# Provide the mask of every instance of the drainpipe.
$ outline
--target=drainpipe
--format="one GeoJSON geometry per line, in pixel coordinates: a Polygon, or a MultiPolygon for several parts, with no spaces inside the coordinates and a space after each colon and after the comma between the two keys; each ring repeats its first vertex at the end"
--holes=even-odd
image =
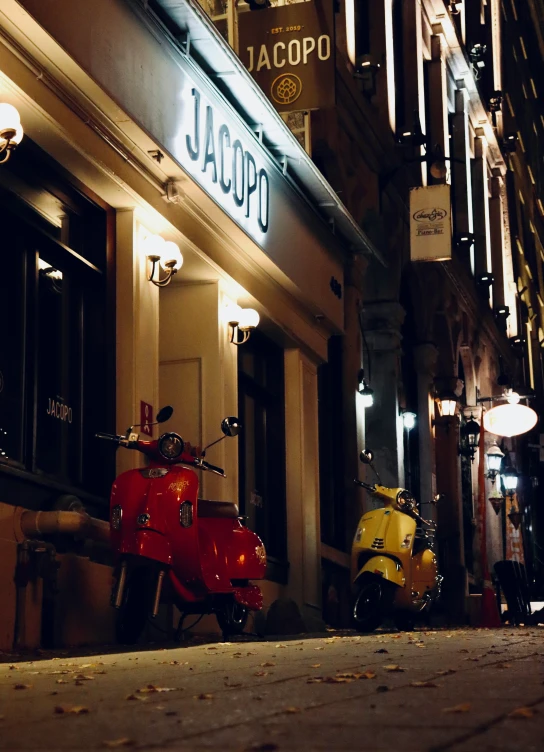
{"type": "Polygon", "coordinates": [[[110,527],[108,522],[94,518],[82,511],[27,511],[22,512],[20,519],[20,528],[23,535],[28,538],[39,538],[44,535],[67,534],[77,535],[89,538],[96,541],[109,544],[110,540],[110,527]]]}
{"type": "MultiPolygon", "coordinates": [[[[41,644],[44,627],[52,634],[52,624],[44,624],[44,610],[43,605],[46,600],[51,600],[56,591],[56,577],[58,566],[56,560],[56,549],[52,544],[37,540],[25,540],[18,546],[17,566],[15,574],[16,592],[16,602],[14,640],[14,647],[28,647],[24,638],[28,638],[26,605],[27,601],[27,588],[30,581],[37,581],[40,577],[43,581],[42,606],[42,626],[40,635],[36,635],[38,644],[41,644]]],[[[50,608],[50,620],[54,617],[50,608]]]]}

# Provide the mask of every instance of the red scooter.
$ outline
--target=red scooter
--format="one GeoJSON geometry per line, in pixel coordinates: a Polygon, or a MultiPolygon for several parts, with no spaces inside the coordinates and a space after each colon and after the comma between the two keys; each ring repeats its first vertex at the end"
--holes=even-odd
{"type": "MultiPolygon", "coordinates": [[[[223,419],[221,426],[224,435],[200,451],[185,443],[177,433],[164,433],[157,440],[143,439],[130,427],[123,437],[100,433],[95,437],[113,441],[119,446],[140,451],[149,458],[148,467],[123,472],[113,483],[110,504],[111,544],[118,558],[117,575],[112,592],[112,605],[117,609],[116,634],[119,642],[132,645],[139,639],[148,617],[156,618],[161,602],[173,603],[181,611],[180,632],[185,615],[214,613],[224,636],[242,633],[250,611],[262,609],[262,593],[250,580],[264,578],[266,567],[266,551],[259,537],[243,525],[236,503],[199,499],[199,480],[195,470],[206,470],[225,477],[225,471],[203,460],[206,449],[229,436],[236,436],[241,428],[237,417],[223,419]]],[[[155,423],[162,423],[171,417],[173,409],[168,405],[159,411],[155,423]]]]}

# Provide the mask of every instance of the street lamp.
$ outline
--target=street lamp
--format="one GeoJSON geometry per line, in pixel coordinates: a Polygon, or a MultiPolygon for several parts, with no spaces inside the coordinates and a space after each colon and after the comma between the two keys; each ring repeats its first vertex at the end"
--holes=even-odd
{"type": "Polygon", "coordinates": [[[487,478],[495,482],[496,477],[500,472],[502,461],[505,455],[497,444],[493,443],[489,448],[486,454],[488,470],[487,478]]]}
{"type": "Polygon", "coordinates": [[[455,411],[457,402],[457,396],[452,392],[447,392],[438,397],[438,401],[440,413],[442,417],[451,417],[455,415],[455,411]]]}
{"type": "Polygon", "coordinates": [[[364,370],[360,368],[359,374],[359,378],[358,391],[361,396],[362,400],[362,404],[364,408],[371,407],[374,402],[374,390],[372,390],[366,381],[364,374],[364,370]]]}
{"type": "Polygon", "coordinates": [[[460,432],[461,441],[459,449],[459,454],[470,457],[471,463],[474,459],[476,450],[478,448],[480,432],[480,426],[471,414],[470,419],[465,422],[461,427],[460,432]]]}
{"type": "Polygon", "coordinates": [[[509,467],[502,475],[502,480],[504,488],[510,500],[510,510],[508,517],[516,530],[518,530],[521,523],[522,514],[514,505],[513,498],[517,488],[519,475],[515,468],[509,467]]]}

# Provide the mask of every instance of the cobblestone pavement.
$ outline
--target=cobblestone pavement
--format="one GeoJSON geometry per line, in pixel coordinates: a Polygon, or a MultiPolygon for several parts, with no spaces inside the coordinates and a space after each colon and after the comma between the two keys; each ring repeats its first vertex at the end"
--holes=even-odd
{"type": "Polygon", "coordinates": [[[0,750],[103,750],[107,749],[256,751],[329,750],[492,752],[544,750],[544,628],[506,628],[495,630],[426,631],[364,635],[331,632],[326,636],[255,642],[213,643],[143,651],[80,656],[43,654],[39,659],[0,663],[0,750]]]}

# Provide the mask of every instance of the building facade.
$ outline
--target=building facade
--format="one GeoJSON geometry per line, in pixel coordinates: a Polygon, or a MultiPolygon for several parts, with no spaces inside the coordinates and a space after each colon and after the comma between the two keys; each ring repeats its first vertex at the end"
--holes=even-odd
{"type": "MultiPolygon", "coordinates": [[[[93,438],[97,431],[121,432],[170,403],[175,413],[168,426],[200,446],[217,438],[222,417],[238,413],[245,428],[239,439],[210,450],[210,461],[227,468],[227,480],[202,474],[203,497],[238,501],[249,526],[263,536],[268,556],[264,611],[277,599],[294,599],[309,629],[350,624],[349,550],[359,516],[371,503],[352,482],[365,474],[357,458],[364,445],[373,449],[384,484],[408,486],[419,496],[423,516],[436,518],[447,620],[477,619],[476,605],[496,560],[523,556],[533,580],[541,573],[538,543],[539,432],[500,444],[523,477],[519,492],[495,514],[489,501],[498,487],[485,477],[484,452],[496,439],[486,434],[472,459],[462,445],[463,426],[482,417],[508,386],[535,397],[529,404],[539,412],[543,391],[542,212],[540,133],[543,123],[537,88],[542,60],[541,4],[474,0],[456,3],[410,0],[323,2],[318,6],[334,13],[334,43],[327,49],[335,51],[333,106],[279,109],[242,63],[241,15],[253,13],[266,26],[267,13],[289,3],[177,0],[5,1],[0,10],[0,101],[17,106],[26,136],[0,172],[8,230],[3,239],[2,319],[10,322],[0,353],[1,388],[0,527],[1,586],[7,606],[0,616],[0,647],[111,640],[111,558],[106,548],[61,533],[41,548],[26,541],[20,522],[23,511],[85,510],[106,520],[109,485],[117,473],[137,465],[134,453],[110,451],[93,438]],[[451,260],[412,262],[410,189],[444,186],[451,200],[451,260]],[[184,263],[167,287],[153,285],[148,250],[158,237],[178,244],[184,263]],[[244,345],[234,345],[229,312],[235,304],[259,312],[260,323],[244,345]],[[455,415],[441,415],[440,397],[456,395],[455,415]],[[365,408],[360,389],[363,379],[374,390],[374,405],[365,408]],[[511,504],[525,514],[518,531],[507,517],[511,504]],[[405,411],[416,413],[415,429],[405,428],[405,411]]],[[[313,42],[297,42],[309,55],[313,42]]]]}

